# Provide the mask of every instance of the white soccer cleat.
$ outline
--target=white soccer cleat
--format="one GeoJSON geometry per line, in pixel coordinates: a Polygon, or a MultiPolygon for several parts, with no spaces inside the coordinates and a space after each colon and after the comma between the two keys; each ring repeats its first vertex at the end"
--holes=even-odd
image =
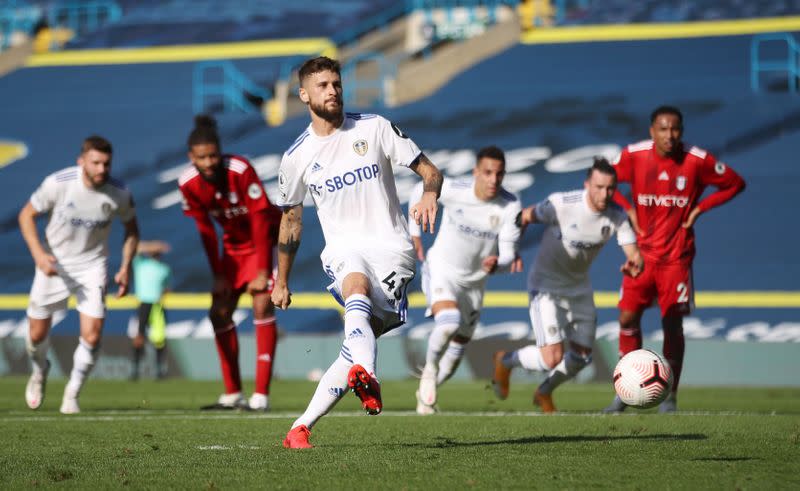
{"type": "Polygon", "coordinates": [[[43,403],[46,383],[51,364],[48,359],[45,370],[39,373],[32,373],[26,386],[25,393],[25,398],[27,406],[31,409],[34,410],[38,409],[43,403]]]}
{"type": "Polygon", "coordinates": [[[60,409],[60,413],[65,414],[76,414],[80,413],[80,408],[78,404],[78,399],[75,397],[68,397],[65,393],[60,409]]]}
{"type": "Polygon", "coordinates": [[[437,385],[436,376],[432,374],[429,374],[423,371],[420,381],[419,389],[417,393],[418,395],[418,399],[422,404],[433,407],[437,401],[437,385]]]}
{"type": "Polygon", "coordinates": [[[422,415],[432,415],[438,413],[438,408],[434,405],[429,406],[422,402],[420,395],[420,391],[416,391],[416,395],[417,403],[416,410],[417,414],[422,415]]]}
{"type": "Polygon", "coordinates": [[[227,408],[239,408],[248,407],[248,404],[241,392],[238,392],[230,394],[222,394],[218,399],[217,403],[220,407],[227,408]]]}
{"type": "Polygon", "coordinates": [[[269,399],[267,395],[258,393],[253,393],[249,399],[248,404],[250,409],[254,411],[269,411],[270,407],[269,403],[269,399]]]}

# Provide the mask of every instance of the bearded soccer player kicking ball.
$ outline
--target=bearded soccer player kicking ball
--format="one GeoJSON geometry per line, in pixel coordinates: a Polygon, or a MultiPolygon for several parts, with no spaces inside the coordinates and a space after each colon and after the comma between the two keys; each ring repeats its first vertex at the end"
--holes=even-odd
{"type": "Polygon", "coordinates": [[[376,375],[377,337],[405,322],[407,305],[406,288],[415,273],[415,252],[397,195],[392,167],[397,165],[409,168],[422,177],[424,184],[423,196],[411,212],[432,233],[442,181],[442,174],[399,128],[376,114],[343,113],[340,65],[336,60],[321,57],[306,61],[299,71],[299,97],[309,108],[311,123],[283,155],[279,175],[279,205],[284,209],[280,227],[278,273],[272,299],[276,306],[285,310],[290,304],[289,275],[302,233],[302,204],[308,191],[313,199],[325,240],[321,257],[323,268],[332,281],[328,289],[344,308],[344,339],[340,354],[324,374],[305,412],[294,422],[283,443],[286,448],[310,448],[309,435],[313,426],[351,389],[369,415],[379,414],[382,409],[380,386],[376,375]]]}
{"type": "Polygon", "coordinates": [[[209,314],[219,355],[225,390],[216,403],[207,409],[229,409],[240,408],[265,411],[269,409],[269,392],[277,335],[274,311],[270,298],[272,263],[272,245],[276,235],[280,212],[268,199],[256,172],[246,159],[239,156],[222,154],[215,119],[199,115],[188,140],[189,156],[192,164],[178,180],[183,199],[183,212],[194,219],[214,276],[212,303],[209,314]],[[254,326],[257,349],[255,389],[248,402],[243,396],[239,364],[239,347],[236,326],[232,317],[240,297],[245,291],[252,295],[254,326]],[[211,218],[215,219],[223,229],[223,252],[220,257],[218,239],[211,218]]]}
{"type": "MultiPolygon", "coordinates": [[[[629,182],[632,190],[633,205],[617,192],[614,200],[626,209],[637,233],[637,240],[645,261],[644,273],[635,278],[624,276],[619,304],[620,316],[619,356],[642,347],[641,318],[644,310],[657,300],[661,311],[663,336],[663,355],[670,365],[675,377],[671,393],[659,408],[660,413],[677,411],[677,392],[683,363],[685,347],[682,318],[690,312],[693,304],[694,288],[692,277],[692,264],[695,254],[694,224],[701,214],[730,200],[745,188],[745,182],[738,174],[705,150],[682,142],[683,120],[681,112],[675,107],[661,106],[651,114],[650,139],[627,146],[614,164],[619,182],[629,182]],[[719,189],[702,199],[703,190],[710,185],[719,189]]],[[[604,412],[622,412],[626,407],[618,396],[604,412]]]]}

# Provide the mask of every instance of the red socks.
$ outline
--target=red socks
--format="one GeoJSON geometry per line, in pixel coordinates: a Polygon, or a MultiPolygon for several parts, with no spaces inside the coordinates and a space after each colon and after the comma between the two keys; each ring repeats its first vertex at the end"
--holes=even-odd
{"type": "Polygon", "coordinates": [[[219,332],[215,332],[215,337],[226,394],[241,392],[241,380],[239,364],[239,349],[238,338],[235,325],[231,324],[226,330],[219,332]]]}
{"type": "Polygon", "coordinates": [[[256,319],[254,323],[257,353],[255,375],[255,387],[254,392],[268,395],[271,381],[273,364],[277,337],[277,332],[275,319],[274,315],[263,319],[256,319]]]}

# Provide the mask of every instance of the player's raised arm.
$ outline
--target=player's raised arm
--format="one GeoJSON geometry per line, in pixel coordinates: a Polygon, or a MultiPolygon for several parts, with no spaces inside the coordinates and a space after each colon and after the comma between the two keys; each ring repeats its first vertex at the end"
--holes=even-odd
{"type": "Polygon", "coordinates": [[[272,295],[272,301],[274,305],[284,310],[288,308],[291,302],[291,294],[288,288],[288,280],[295,256],[299,248],[302,231],[302,218],[303,206],[301,204],[285,208],[281,220],[278,239],[278,272],[272,295]]]}
{"type": "Polygon", "coordinates": [[[422,228],[422,232],[427,230],[431,233],[434,233],[436,216],[438,209],[438,205],[437,201],[441,192],[443,177],[438,168],[421,152],[416,161],[409,167],[423,179],[423,193],[420,201],[409,210],[410,215],[422,228]]]}
{"type": "Polygon", "coordinates": [[[55,267],[56,261],[55,257],[47,253],[42,244],[36,227],[35,218],[39,213],[29,201],[19,213],[18,220],[21,232],[37,268],[49,276],[54,276],[57,272],[55,267]]]}
{"type": "Polygon", "coordinates": [[[132,261],[136,253],[139,241],[139,228],[136,216],[124,223],[125,235],[122,250],[122,257],[120,267],[114,278],[115,282],[119,287],[117,293],[117,297],[121,297],[127,294],[129,288],[131,267],[132,261]]]}

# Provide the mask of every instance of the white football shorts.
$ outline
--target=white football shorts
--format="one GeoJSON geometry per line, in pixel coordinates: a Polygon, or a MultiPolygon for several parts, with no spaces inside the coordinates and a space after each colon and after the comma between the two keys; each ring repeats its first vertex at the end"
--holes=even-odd
{"type": "Polygon", "coordinates": [[[355,272],[364,274],[370,281],[370,299],[372,303],[372,315],[383,322],[382,334],[406,322],[408,305],[407,287],[415,275],[415,261],[413,257],[400,254],[387,253],[380,255],[372,255],[368,257],[366,253],[354,250],[344,251],[326,248],[322,255],[322,262],[325,273],[333,280],[327,289],[343,307],[345,299],[342,294],[343,282],[347,275],[355,272]]]}
{"type": "Polygon", "coordinates": [[[566,339],[584,347],[592,348],[595,336],[597,319],[593,296],[592,292],[575,296],[564,296],[543,292],[532,292],[530,302],[529,311],[537,346],[543,346],[561,343],[566,339]]]}
{"type": "Polygon", "coordinates": [[[68,270],[58,267],[58,275],[48,276],[36,267],[33,283],[30,292],[27,316],[36,319],[45,319],[50,317],[56,312],[67,308],[70,295],[75,294],[77,301],[77,310],[86,315],[96,318],[105,318],[105,300],[107,276],[106,265],[102,264],[92,265],[75,270],[68,270]]]}
{"type": "Polygon", "coordinates": [[[432,316],[431,306],[440,301],[455,301],[460,313],[461,321],[456,334],[469,338],[473,335],[479,319],[485,290],[485,281],[470,286],[459,284],[456,279],[448,276],[443,268],[437,268],[426,260],[422,267],[422,289],[426,296],[428,307],[425,314],[427,318],[432,316]]]}

